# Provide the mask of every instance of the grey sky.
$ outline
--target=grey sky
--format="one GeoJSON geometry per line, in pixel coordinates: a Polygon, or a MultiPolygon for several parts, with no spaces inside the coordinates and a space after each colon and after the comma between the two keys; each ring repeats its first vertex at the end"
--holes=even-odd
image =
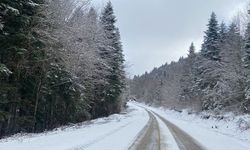
{"type": "MultiPolygon", "coordinates": [[[[216,13],[220,21],[228,22],[238,10],[246,6],[248,0],[111,0],[114,6],[116,16],[118,20],[117,25],[120,29],[124,48],[124,52],[128,66],[127,71],[132,75],[137,75],[143,73],[168,62],[175,61],[182,56],[186,56],[188,47],[192,41],[195,42],[196,48],[199,50],[210,15],[213,10],[216,13]]],[[[106,0],[94,0],[94,3],[96,3],[97,7],[101,7],[105,5],[106,0]]]]}

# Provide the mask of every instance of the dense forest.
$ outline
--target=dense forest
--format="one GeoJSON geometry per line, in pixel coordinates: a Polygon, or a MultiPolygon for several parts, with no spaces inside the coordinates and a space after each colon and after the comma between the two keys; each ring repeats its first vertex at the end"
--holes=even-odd
{"type": "Polygon", "coordinates": [[[88,0],[1,0],[0,3],[0,137],[20,132],[39,132],[70,123],[75,123],[90,119],[108,115],[119,112],[121,108],[123,87],[125,87],[124,58],[122,51],[119,29],[115,26],[116,18],[110,1],[100,13],[93,8],[88,0]]]}
{"type": "Polygon", "coordinates": [[[130,87],[131,93],[137,100],[151,104],[168,107],[174,109],[189,109],[195,111],[210,111],[214,113],[229,112],[239,112],[250,113],[250,74],[249,70],[250,64],[250,24],[248,24],[245,33],[242,34],[240,23],[237,19],[228,25],[224,23],[219,24],[215,13],[212,14],[206,29],[204,39],[200,52],[195,52],[194,44],[192,43],[188,51],[188,57],[180,57],[179,61],[163,65],[161,67],[153,69],[150,73],[146,73],[140,76],[135,76],[130,82],[130,87]]]}

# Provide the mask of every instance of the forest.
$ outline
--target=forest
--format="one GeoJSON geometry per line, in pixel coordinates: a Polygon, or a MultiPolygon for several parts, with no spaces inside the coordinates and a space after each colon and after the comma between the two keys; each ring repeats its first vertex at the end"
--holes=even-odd
{"type": "Polygon", "coordinates": [[[249,70],[250,64],[250,26],[249,22],[243,34],[241,28],[243,28],[241,23],[238,18],[228,24],[219,22],[215,13],[213,12],[209,20],[200,51],[196,50],[193,42],[188,51],[188,57],[182,57],[176,62],[167,63],[144,74],[139,76],[135,76],[130,82],[130,91],[133,96],[140,101],[150,104],[167,107],[175,110],[188,109],[195,112],[206,111],[218,114],[225,112],[246,113],[250,113],[250,74],[249,70]]]}
{"type": "Polygon", "coordinates": [[[86,0],[77,1],[75,0],[1,0],[0,3],[0,137],[22,132],[41,132],[46,130],[50,130],[58,126],[81,122],[87,120],[120,112],[121,106],[123,102],[122,93],[125,86],[124,59],[119,30],[115,25],[116,19],[111,1],[99,12],[91,5],[90,1],[86,0]]]}

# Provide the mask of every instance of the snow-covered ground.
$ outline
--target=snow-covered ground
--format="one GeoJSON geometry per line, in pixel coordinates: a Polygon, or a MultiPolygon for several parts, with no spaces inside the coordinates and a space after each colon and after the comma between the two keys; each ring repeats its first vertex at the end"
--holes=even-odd
{"type": "Polygon", "coordinates": [[[185,131],[199,142],[209,150],[250,150],[250,130],[243,130],[239,127],[239,123],[242,119],[246,122],[250,123],[250,116],[248,115],[240,116],[236,116],[232,114],[225,115],[223,120],[216,118],[202,119],[205,114],[196,115],[198,114],[188,114],[187,110],[182,112],[182,113],[175,111],[162,108],[156,108],[150,107],[142,104],[138,104],[149,109],[155,112],[161,116],[165,118],[179,127],[185,131]]]}
{"type": "Polygon", "coordinates": [[[149,117],[145,110],[130,103],[126,114],[117,115],[113,115],[109,117],[99,119],[84,123],[81,125],[70,127],[65,127],[59,128],[54,131],[40,134],[29,134],[24,136],[17,135],[6,139],[0,140],[0,150],[78,150],[82,149],[87,150],[127,150],[129,146],[133,143],[138,134],[148,121],[149,117]]]}
{"type": "MultiPolygon", "coordinates": [[[[185,110],[181,113],[174,111],[161,108],[155,108],[134,102],[129,102],[126,113],[113,115],[109,117],[98,119],[69,127],[62,127],[49,132],[38,134],[16,135],[9,138],[0,140],[0,150],[84,150],[127,150],[136,140],[140,132],[145,126],[148,123],[149,117],[148,113],[142,107],[146,108],[153,112],[158,114],[176,125],[194,138],[208,150],[250,150],[250,130],[242,130],[239,126],[239,121],[241,120],[250,121],[250,116],[235,116],[231,114],[226,116],[221,120],[214,118],[206,119],[202,119],[202,114],[199,115],[195,114],[188,114],[185,110]]],[[[162,140],[161,143],[167,145],[172,150],[177,150],[179,149],[171,133],[159,117],[156,116],[161,133],[162,140]]]]}

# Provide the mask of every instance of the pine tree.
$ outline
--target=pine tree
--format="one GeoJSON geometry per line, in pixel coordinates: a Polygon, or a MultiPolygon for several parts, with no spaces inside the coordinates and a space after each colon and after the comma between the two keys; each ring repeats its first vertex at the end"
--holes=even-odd
{"type": "Polygon", "coordinates": [[[131,85],[131,92],[138,100],[142,100],[147,103],[151,103],[158,104],[159,95],[162,97],[161,104],[167,107],[176,109],[193,108],[193,110],[200,111],[204,110],[213,112],[214,113],[219,113],[225,111],[239,111],[241,107],[245,112],[249,112],[250,108],[250,82],[249,71],[245,71],[250,69],[250,24],[248,25],[248,29],[246,35],[244,65],[245,68],[241,67],[243,63],[241,59],[243,52],[243,38],[240,33],[239,27],[237,26],[238,22],[234,22],[228,26],[222,22],[219,28],[218,25],[215,14],[213,13],[209,22],[201,52],[195,53],[193,44],[191,44],[187,58],[180,58],[178,62],[173,62],[168,65],[164,65],[159,68],[155,68],[152,72],[146,73],[140,76],[135,76],[131,85]],[[160,80],[163,83],[161,87],[156,85],[160,80]],[[249,75],[246,77],[245,72],[249,75]]]}
{"type": "Polygon", "coordinates": [[[5,70],[8,70],[12,73],[4,78],[1,78],[1,84],[0,82],[1,89],[1,93],[0,97],[1,101],[0,108],[6,112],[1,113],[0,120],[1,134],[12,134],[13,132],[29,130],[31,129],[32,119],[30,111],[22,111],[25,106],[27,106],[28,102],[26,98],[26,91],[23,91],[24,87],[26,88],[28,86],[25,81],[28,77],[31,72],[30,71],[31,66],[27,63],[27,59],[31,57],[35,52],[33,49],[35,46],[40,47],[34,44],[34,40],[37,40],[32,35],[31,28],[31,24],[33,17],[37,11],[37,6],[38,6],[35,2],[41,2],[39,1],[19,0],[15,1],[11,1],[3,0],[0,4],[1,31],[0,34],[0,62],[5,70]]]}
{"type": "Polygon", "coordinates": [[[220,53],[219,44],[219,32],[218,21],[217,21],[215,13],[213,12],[211,15],[211,17],[207,26],[208,26],[208,30],[204,33],[206,34],[204,38],[204,43],[202,45],[201,54],[204,56],[202,57],[208,58],[208,59],[217,61],[220,60],[219,53],[220,53]]]}
{"type": "Polygon", "coordinates": [[[243,52],[242,51],[243,39],[241,35],[240,36],[240,31],[235,22],[232,22],[229,26],[224,42],[221,47],[221,54],[222,58],[221,61],[223,64],[223,71],[221,75],[224,81],[231,81],[229,82],[224,82],[227,93],[225,93],[225,98],[223,103],[225,103],[225,107],[237,104],[243,100],[244,98],[244,92],[245,80],[244,69],[242,63],[242,56],[243,52]]]}
{"type": "Polygon", "coordinates": [[[193,58],[195,55],[195,47],[193,42],[192,42],[188,51],[189,52],[188,56],[189,58],[193,58]]]}
{"type": "MultiPolygon", "coordinates": [[[[244,110],[248,112],[250,111],[250,70],[249,72],[250,68],[250,23],[248,23],[246,33],[245,47],[245,51],[243,59],[244,63],[244,67],[245,67],[247,71],[247,75],[245,91],[245,96],[246,102],[244,104],[244,110]]],[[[250,9],[248,12],[249,16],[250,14],[250,9]]]]}
{"type": "Polygon", "coordinates": [[[244,62],[244,64],[245,62],[244,67],[249,68],[250,68],[250,24],[249,22],[247,28],[246,32],[246,36],[245,49],[244,62]]]}
{"type": "MultiPolygon", "coordinates": [[[[223,81],[221,75],[223,71],[221,61],[220,63],[221,47],[222,43],[220,41],[220,35],[219,33],[220,29],[218,26],[218,20],[217,22],[215,13],[212,13],[211,17],[208,24],[208,28],[206,32],[205,31],[204,43],[203,41],[201,52],[201,56],[197,58],[197,73],[196,75],[197,77],[195,85],[196,88],[195,91],[198,91],[202,99],[202,109],[207,110],[217,110],[222,109],[223,105],[221,101],[223,98],[225,90],[223,87],[224,86],[223,81]]],[[[223,25],[221,31],[224,32],[223,25]]]]}
{"type": "Polygon", "coordinates": [[[219,32],[219,44],[221,44],[225,43],[226,38],[227,34],[227,27],[225,23],[223,21],[220,25],[219,32]]]}
{"type": "Polygon", "coordinates": [[[102,13],[100,18],[102,27],[103,27],[105,39],[107,40],[107,44],[106,45],[102,50],[102,52],[101,57],[105,59],[110,67],[110,73],[108,77],[108,85],[106,93],[106,99],[107,105],[106,105],[108,112],[108,114],[119,111],[120,99],[121,94],[124,87],[124,74],[123,67],[124,57],[122,53],[122,46],[120,40],[120,34],[118,28],[115,27],[116,17],[115,19],[113,8],[111,2],[108,2],[102,13]]]}
{"type": "Polygon", "coordinates": [[[192,88],[194,81],[194,63],[196,58],[195,49],[194,43],[191,43],[191,44],[188,51],[189,52],[188,57],[183,61],[185,61],[183,65],[183,71],[181,81],[181,100],[183,100],[184,104],[190,103],[190,100],[193,99],[194,95],[193,90],[192,92],[192,88]]]}
{"type": "Polygon", "coordinates": [[[118,28],[115,27],[115,18],[111,4],[109,3],[103,14],[102,21],[98,22],[98,14],[92,7],[87,14],[82,9],[87,3],[75,7],[73,1],[65,0],[55,0],[51,1],[37,0],[17,0],[15,1],[3,0],[0,3],[0,136],[8,135],[19,132],[40,132],[46,129],[52,129],[61,125],[79,122],[89,119],[111,114],[115,112],[119,112],[120,104],[120,97],[124,84],[123,60],[122,47],[118,28]]]}

